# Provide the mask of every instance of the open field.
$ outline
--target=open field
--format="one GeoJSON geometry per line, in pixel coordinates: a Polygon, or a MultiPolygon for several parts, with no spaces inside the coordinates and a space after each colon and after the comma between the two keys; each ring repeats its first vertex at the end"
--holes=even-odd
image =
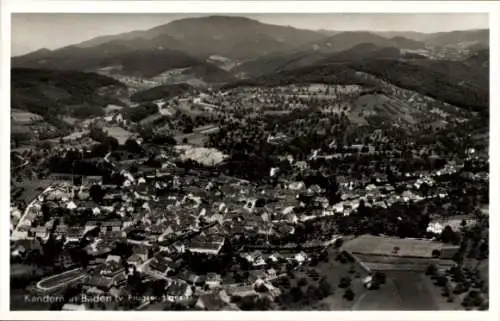
{"type": "Polygon", "coordinates": [[[103,130],[108,132],[108,134],[112,137],[116,138],[118,140],[119,144],[123,145],[127,140],[128,138],[132,136],[132,133],[118,126],[110,126],[108,127],[104,127],[103,130]]]}
{"type": "Polygon", "coordinates": [[[186,134],[182,133],[178,133],[180,134],[175,135],[174,139],[175,138],[178,144],[182,144],[184,139],[187,139],[187,144],[191,144],[190,145],[202,147],[208,140],[208,136],[207,134],[199,133],[190,133],[186,134]]]}
{"type": "Polygon", "coordinates": [[[358,297],[368,290],[363,286],[363,280],[367,275],[366,273],[359,265],[350,263],[342,263],[335,260],[339,252],[331,247],[328,251],[328,262],[319,262],[318,265],[312,268],[322,277],[325,277],[335,293],[328,296],[320,301],[311,308],[317,309],[317,307],[322,306],[326,308],[326,310],[351,310],[358,297]],[[355,294],[354,300],[350,301],[343,298],[346,289],[339,288],[339,283],[343,277],[350,277],[352,281],[350,287],[355,294]]]}
{"type": "Polygon", "coordinates": [[[421,257],[432,258],[432,250],[439,250],[443,247],[443,243],[436,242],[429,240],[425,240],[394,238],[382,237],[367,235],[363,235],[344,244],[343,249],[349,252],[357,254],[372,254],[405,257],[421,257]]]}
{"type": "Polygon", "coordinates": [[[449,260],[445,260],[429,258],[411,258],[392,256],[391,257],[387,256],[366,254],[355,254],[355,256],[369,268],[374,271],[395,271],[399,270],[418,271],[423,271],[427,268],[429,264],[434,263],[440,266],[445,267],[449,267],[455,265],[455,262],[449,260]]]}
{"type": "Polygon", "coordinates": [[[51,185],[59,181],[49,179],[39,180],[38,179],[34,180],[24,179],[23,182],[16,182],[14,187],[25,188],[19,198],[24,200],[27,203],[31,202],[32,200],[46,188],[51,185]]]}
{"type": "Polygon", "coordinates": [[[25,124],[29,124],[36,121],[42,120],[42,116],[26,111],[16,109],[12,109],[11,112],[11,119],[13,123],[25,124]]]}
{"type": "Polygon", "coordinates": [[[421,273],[411,272],[390,272],[385,275],[387,276],[386,283],[377,290],[369,291],[368,290],[359,296],[351,310],[436,310],[438,307],[434,298],[425,281],[426,276],[421,273]]]}

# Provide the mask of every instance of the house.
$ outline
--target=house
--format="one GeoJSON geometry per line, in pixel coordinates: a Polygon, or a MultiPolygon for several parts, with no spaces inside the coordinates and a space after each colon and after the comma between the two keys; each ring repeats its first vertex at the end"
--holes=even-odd
{"type": "Polygon", "coordinates": [[[267,275],[265,270],[252,270],[251,272],[250,270],[249,281],[253,283],[259,280],[263,280],[267,278],[267,275]]]}
{"type": "Polygon", "coordinates": [[[203,239],[201,236],[198,240],[194,240],[189,243],[187,247],[188,250],[194,253],[197,253],[209,255],[218,255],[221,251],[225,243],[225,238],[221,237],[217,239],[207,240],[209,239],[203,239]]]}
{"type": "Polygon", "coordinates": [[[304,252],[301,252],[297,253],[294,257],[295,261],[296,261],[300,264],[304,263],[307,259],[308,259],[307,254],[304,253],[304,252]]]}
{"type": "Polygon", "coordinates": [[[275,278],[277,275],[277,271],[275,269],[271,268],[267,270],[266,273],[269,278],[275,278]]]}
{"type": "Polygon", "coordinates": [[[87,280],[84,285],[88,286],[89,287],[94,287],[98,289],[100,289],[107,290],[113,286],[114,280],[112,277],[103,276],[99,275],[100,276],[93,276],[87,279],[87,280]]]}
{"type": "Polygon", "coordinates": [[[69,228],[68,226],[64,224],[61,224],[57,226],[54,234],[58,236],[65,236],[67,233],[69,228]]]}
{"type": "Polygon", "coordinates": [[[103,180],[102,176],[87,176],[85,180],[87,185],[102,185],[103,180]]]}
{"type": "Polygon", "coordinates": [[[221,275],[214,273],[208,273],[207,276],[205,283],[211,288],[215,288],[220,286],[222,281],[221,276],[221,275]]]}
{"type": "Polygon", "coordinates": [[[121,263],[121,257],[116,255],[108,255],[105,261],[106,264],[113,262],[117,262],[115,263],[119,264],[121,263]]]}
{"type": "Polygon", "coordinates": [[[101,227],[101,231],[102,233],[106,233],[108,231],[112,231],[116,232],[117,231],[121,231],[122,223],[122,221],[116,220],[112,220],[114,221],[110,221],[102,222],[101,227]]]}
{"type": "Polygon", "coordinates": [[[47,227],[34,227],[30,229],[30,234],[31,234],[35,237],[39,237],[43,239],[47,237],[48,237],[48,231],[47,227]]]}
{"type": "Polygon", "coordinates": [[[100,224],[96,221],[87,221],[85,225],[86,230],[90,230],[98,226],[100,224]]]}
{"type": "Polygon", "coordinates": [[[127,260],[127,264],[137,267],[143,263],[144,261],[142,257],[137,254],[132,254],[127,260]]]}
{"type": "Polygon", "coordinates": [[[66,235],[68,240],[73,241],[78,241],[82,238],[85,233],[85,228],[83,227],[72,227],[70,228],[69,228],[67,233],[66,235]]]}
{"type": "Polygon", "coordinates": [[[146,261],[148,258],[149,251],[147,250],[149,249],[144,246],[138,246],[133,248],[132,252],[141,258],[142,261],[146,261]]]}

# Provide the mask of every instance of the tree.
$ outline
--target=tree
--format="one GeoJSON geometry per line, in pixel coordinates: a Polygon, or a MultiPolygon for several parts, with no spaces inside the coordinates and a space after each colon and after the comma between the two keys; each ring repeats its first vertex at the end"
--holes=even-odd
{"type": "Polygon", "coordinates": [[[399,252],[400,248],[397,246],[396,245],[393,249],[393,253],[396,254],[399,252]]]}
{"type": "Polygon", "coordinates": [[[385,284],[386,282],[386,274],[382,272],[378,271],[374,273],[374,278],[375,282],[376,282],[380,284],[385,284]]]}
{"type": "Polygon", "coordinates": [[[300,301],[303,297],[303,293],[300,287],[294,287],[290,290],[290,294],[291,296],[293,301],[296,302],[300,301]]]}
{"type": "Polygon", "coordinates": [[[439,258],[441,255],[441,251],[437,249],[435,249],[431,252],[433,253],[431,254],[433,258],[439,258]]]}
{"type": "Polygon", "coordinates": [[[352,281],[350,277],[342,277],[339,283],[339,288],[346,288],[350,286],[352,281]]]}
{"type": "Polygon", "coordinates": [[[460,239],[459,235],[455,232],[453,230],[448,224],[443,230],[441,233],[441,241],[445,243],[452,243],[456,242],[457,238],[460,239]]]}
{"type": "Polygon", "coordinates": [[[309,285],[306,292],[306,295],[309,300],[314,301],[317,299],[323,298],[322,297],[320,293],[320,290],[313,285],[309,285]]]}
{"type": "Polygon", "coordinates": [[[434,264],[430,264],[427,268],[425,274],[431,276],[435,275],[435,274],[437,271],[437,266],[434,264]]]}
{"type": "Polygon", "coordinates": [[[333,293],[333,289],[325,277],[324,277],[320,279],[318,287],[318,292],[321,298],[325,297],[333,293]]]}
{"type": "Polygon", "coordinates": [[[298,286],[302,287],[303,286],[307,285],[307,280],[304,278],[300,278],[298,282],[298,286]]]}
{"type": "Polygon", "coordinates": [[[447,283],[448,280],[447,280],[446,276],[438,276],[436,279],[436,285],[440,287],[444,287],[447,283]]]}
{"type": "Polygon", "coordinates": [[[50,219],[51,215],[51,212],[50,207],[45,201],[42,203],[41,210],[44,221],[48,221],[50,219]]]}
{"type": "Polygon", "coordinates": [[[125,147],[128,152],[131,153],[135,154],[139,154],[142,150],[141,146],[139,145],[135,139],[127,139],[125,143],[125,147]]]}
{"type": "Polygon", "coordinates": [[[92,185],[89,189],[89,194],[92,199],[95,203],[100,204],[102,201],[105,195],[105,192],[100,185],[92,185]]]}
{"type": "Polygon", "coordinates": [[[347,288],[345,292],[343,297],[349,301],[352,301],[354,299],[355,295],[355,294],[352,290],[351,288],[347,288]]]}

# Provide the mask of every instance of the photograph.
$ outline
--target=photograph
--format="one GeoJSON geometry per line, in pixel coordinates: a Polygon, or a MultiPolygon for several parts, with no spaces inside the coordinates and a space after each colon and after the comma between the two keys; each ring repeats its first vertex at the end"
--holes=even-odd
{"type": "Polygon", "coordinates": [[[10,76],[10,215],[9,260],[10,280],[8,305],[11,311],[415,311],[489,311],[490,38],[489,12],[316,12],[251,12],[246,12],[184,12],[11,12],[10,22],[10,76]]]}

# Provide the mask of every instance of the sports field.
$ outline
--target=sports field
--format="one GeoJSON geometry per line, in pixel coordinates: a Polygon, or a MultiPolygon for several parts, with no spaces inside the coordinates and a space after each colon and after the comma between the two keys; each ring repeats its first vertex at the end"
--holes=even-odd
{"type": "Polygon", "coordinates": [[[72,281],[85,277],[86,273],[79,268],[67,271],[44,279],[37,283],[37,288],[44,290],[48,290],[59,287],[64,286],[68,284],[72,281]]]}

